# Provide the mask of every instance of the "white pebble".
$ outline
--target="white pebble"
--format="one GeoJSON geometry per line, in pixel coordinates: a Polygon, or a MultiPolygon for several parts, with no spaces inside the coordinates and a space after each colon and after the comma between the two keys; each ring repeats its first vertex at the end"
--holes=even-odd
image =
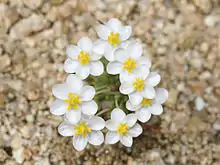
{"type": "Polygon", "coordinates": [[[198,97],[197,97],[195,101],[196,109],[198,111],[204,110],[203,109],[205,106],[206,105],[203,99],[204,98],[198,97]]]}

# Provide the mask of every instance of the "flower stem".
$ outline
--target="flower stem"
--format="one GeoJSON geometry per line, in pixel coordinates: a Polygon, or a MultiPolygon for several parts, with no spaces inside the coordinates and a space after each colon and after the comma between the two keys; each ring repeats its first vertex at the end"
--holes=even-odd
{"type": "Polygon", "coordinates": [[[111,90],[109,88],[105,89],[104,87],[104,89],[97,91],[96,94],[97,95],[107,92],[111,92],[111,90]]]}
{"type": "Polygon", "coordinates": [[[111,110],[109,109],[105,109],[97,113],[97,116],[101,116],[100,115],[109,111],[111,110]]]}

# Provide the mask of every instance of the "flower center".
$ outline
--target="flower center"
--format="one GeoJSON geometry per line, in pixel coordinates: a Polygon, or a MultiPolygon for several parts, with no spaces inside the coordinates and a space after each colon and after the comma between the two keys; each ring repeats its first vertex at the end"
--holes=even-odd
{"type": "Polygon", "coordinates": [[[109,36],[108,37],[108,43],[113,46],[118,46],[116,45],[120,44],[119,33],[117,33],[111,32],[109,36]]]}
{"type": "Polygon", "coordinates": [[[75,134],[75,136],[79,136],[80,135],[84,138],[86,138],[86,134],[91,132],[91,128],[89,128],[87,123],[79,122],[79,125],[74,126],[75,134]]]}
{"type": "Polygon", "coordinates": [[[140,103],[145,107],[147,107],[151,105],[152,103],[152,99],[143,98],[142,102],[140,103]]]}
{"type": "Polygon", "coordinates": [[[88,53],[86,53],[83,51],[82,50],[78,56],[78,59],[82,65],[88,65],[90,63],[91,59],[91,58],[88,53]]]}
{"type": "Polygon", "coordinates": [[[117,132],[122,136],[127,135],[128,134],[129,126],[125,123],[121,123],[117,128],[116,132],[117,132]]]}
{"type": "Polygon", "coordinates": [[[72,109],[73,107],[76,111],[79,107],[79,103],[80,105],[82,101],[79,99],[79,95],[75,94],[75,96],[73,93],[69,93],[69,99],[64,100],[67,104],[68,102],[68,110],[72,109]]]}
{"type": "Polygon", "coordinates": [[[134,89],[140,92],[143,91],[143,90],[145,86],[145,80],[144,80],[140,78],[136,78],[136,79],[133,83],[133,85],[134,89]]]}
{"type": "Polygon", "coordinates": [[[130,74],[133,70],[134,69],[136,68],[136,61],[134,59],[128,58],[127,58],[124,63],[123,69],[128,71],[130,74]]]}

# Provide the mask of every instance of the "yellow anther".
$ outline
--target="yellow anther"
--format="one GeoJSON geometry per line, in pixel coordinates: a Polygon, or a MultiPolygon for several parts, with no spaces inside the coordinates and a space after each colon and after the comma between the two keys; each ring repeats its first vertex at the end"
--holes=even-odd
{"type": "Polygon", "coordinates": [[[129,126],[125,123],[121,123],[117,128],[116,132],[117,132],[122,136],[124,136],[128,134],[129,132],[129,126]]]}
{"type": "Polygon", "coordinates": [[[128,71],[130,74],[133,70],[134,68],[135,70],[136,66],[136,61],[133,59],[129,58],[128,57],[124,63],[123,69],[128,71]]]}
{"type": "Polygon", "coordinates": [[[78,55],[78,59],[82,65],[88,65],[89,64],[91,60],[91,56],[88,55],[90,54],[83,52],[85,51],[81,51],[79,57],[78,55]]]}
{"type": "Polygon", "coordinates": [[[87,123],[79,122],[79,125],[74,126],[75,134],[75,136],[79,136],[80,135],[84,138],[86,138],[87,133],[90,133],[91,132],[91,128],[89,128],[87,123]]]}
{"type": "Polygon", "coordinates": [[[151,105],[152,103],[152,99],[143,98],[142,102],[140,103],[145,107],[147,107],[151,105]]]}
{"type": "Polygon", "coordinates": [[[145,87],[145,83],[144,79],[139,78],[135,78],[137,79],[133,82],[133,85],[134,89],[140,92],[143,91],[144,87],[145,87]]]}
{"type": "Polygon", "coordinates": [[[82,102],[79,98],[80,96],[76,94],[74,95],[73,93],[69,93],[69,98],[65,100],[64,100],[67,104],[68,102],[68,110],[72,109],[73,107],[76,111],[79,107],[79,104],[83,103],[82,102]]]}
{"type": "Polygon", "coordinates": [[[111,32],[109,36],[108,37],[108,43],[113,46],[118,46],[120,44],[119,33],[117,33],[111,32]]]}

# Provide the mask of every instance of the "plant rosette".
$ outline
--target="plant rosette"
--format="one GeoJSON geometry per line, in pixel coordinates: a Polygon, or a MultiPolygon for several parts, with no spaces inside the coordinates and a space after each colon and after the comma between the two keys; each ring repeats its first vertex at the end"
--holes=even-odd
{"type": "Polygon", "coordinates": [[[168,92],[166,89],[157,87],[161,80],[161,76],[156,72],[150,72],[151,62],[145,55],[141,44],[130,38],[132,30],[131,26],[123,26],[121,22],[116,18],[112,18],[106,23],[100,25],[96,28],[99,39],[93,42],[89,37],[83,37],[78,41],[77,45],[69,45],[66,50],[67,58],[64,64],[64,70],[69,74],[64,83],[53,85],[52,92],[56,99],[50,106],[50,111],[53,115],[62,116],[64,121],[59,125],[58,130],[59,134],[63,136],[72,136],[73,140],[72,144],[76,150],[81,151],[86,148],[87,144],[98,146],[105,142],[107,144],[114,144],[118,142],[127,147],[131,147],[133,143],[133,139],[141,135],[143,131],[142,126],[137,122],[145,123],[149,121],[152,115],[161,115],[163,111],[162,105],[168,98],[168,92]]]}

